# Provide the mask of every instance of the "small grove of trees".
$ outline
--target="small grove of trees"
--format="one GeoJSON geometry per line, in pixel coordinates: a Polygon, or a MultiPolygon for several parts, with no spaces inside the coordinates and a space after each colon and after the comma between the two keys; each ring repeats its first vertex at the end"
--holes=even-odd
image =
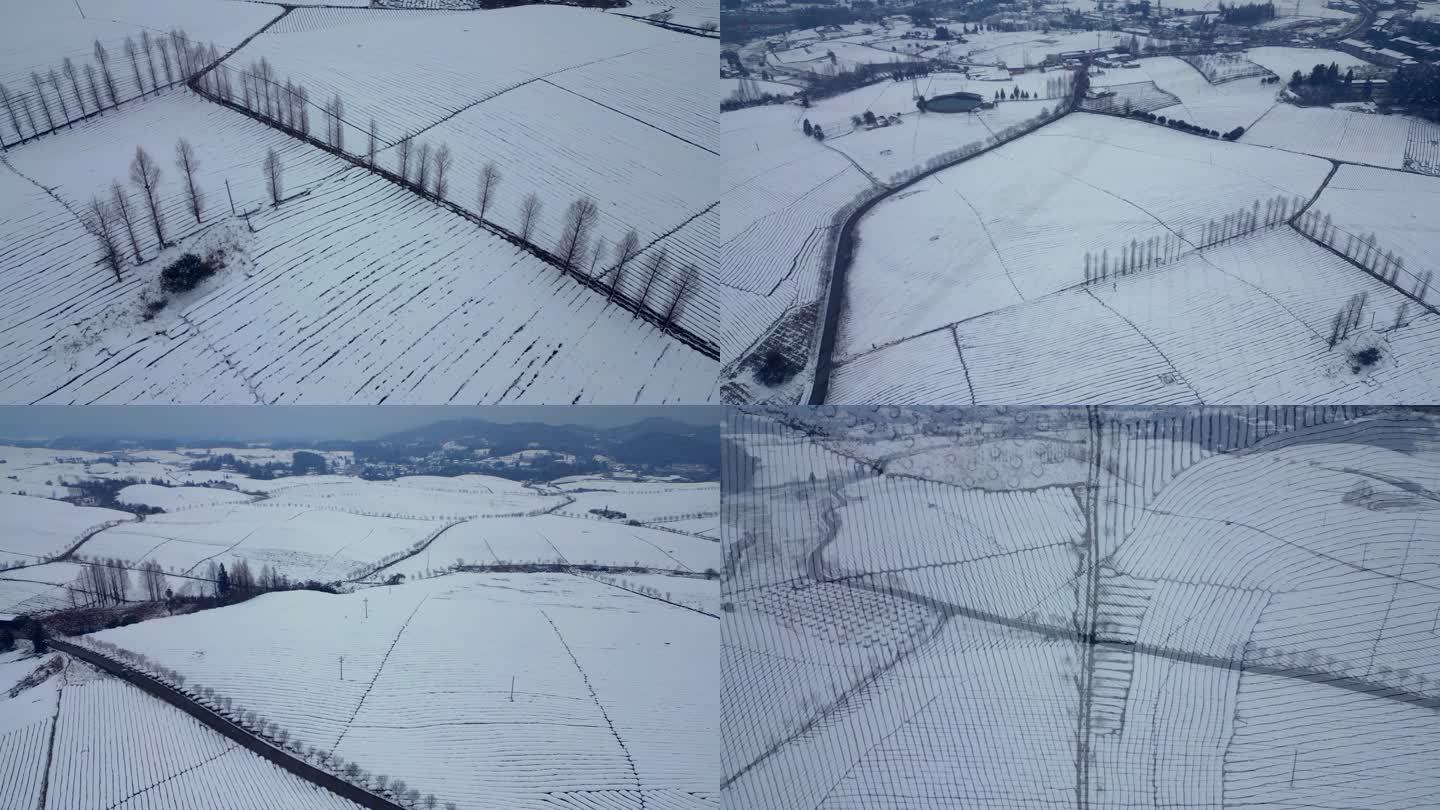
{"type": "Polygon", "coordinates": [[[99,39],[94,40],[91,47],[92,60],[78,65],[67,56],[58,68],[32,71],[23,87],[0,87],[0,147],[9,147],[68,126],[81,119],[104,112],[125,102],[192,79],[219,58],[215,46],[191,41],[183,30],[176,29],[154,36],[144,30],[138,39],[129,35],[122,41],[123,61],[111,55],[111,49],[99,39]]]}
{"type": "Polygon", "coordinates": [[[1333,349],[1338,342],[1347,338],[1351,332],[1359,327],[1368,297],[1368,293],[1363,292],[1354,294],[1348,301],[1335,315],[1332,320],[1332,327],[1328,342],[1328,346],[1333,349]]]}
{"type": "MultiPolygon", "coordinates": [[[[165,173],[159,163],[141,146],[137,146],[128,169],[129,188],[116,180],[111,183],[109,196],[95,195],[82,212],[81,221],[86,231],[95,239],[102,265],[112,272],[117,281],[122,281],[122,269],[129,262],[139,264],[147,260],[139,233],[147,223],[154,238],[157,253],[169,245],[161,188],[165,173]]],[[[197,179],[200,162],[192,145],[182,136],[175,145],[175,162],[183,183],[187,210],[198,225],[203,223],[205,212],[205,194],[197,179]]]]}
{"type": "Polygon", "coordinates": [[[1274,19],[1275,15],[1275,7],[1272,2],[1260,3],[1248,3],[1240,5],[1228,6],[1221,2],[1218,7],[1219,17],[1223,22],[1233,25],[1252,25],[1274,19]]]}

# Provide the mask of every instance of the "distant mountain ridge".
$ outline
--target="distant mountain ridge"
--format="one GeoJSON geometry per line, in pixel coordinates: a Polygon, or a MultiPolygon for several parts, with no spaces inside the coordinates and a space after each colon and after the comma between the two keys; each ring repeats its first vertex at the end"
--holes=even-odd
{"type": "MultiPolygon", "coordinates": [[[[167,438],[137,440],[104,435],[71,435],[48,439],[0,440],[15,446],[87,451],[102,453],[120,450],[161,450],[182,447],[268,447],[278,449],[309,449],[354,452],[357,462],[400,463],[455,451],[446,448],[488,449],[490,458],[505,456],[524,450],[543,449],[577,457],[576,472],[601,469],[592,457],[602,456],[634,469],[659,473],[673,472],[676,467],[694,467],[684,473],[687,477],[710,478],[719,476],[720,448],[719,425],[695,425],[664,417],[649,417],[630,424],[606,428],[534,422],[497,423],[481,419],[444,420],[366,440],[326,440],[279,438],[263,441],[216,438],[178,440],[167,438]]],[[[557,468],[548,471],[568,475],[566,470],[557,468]]]]}

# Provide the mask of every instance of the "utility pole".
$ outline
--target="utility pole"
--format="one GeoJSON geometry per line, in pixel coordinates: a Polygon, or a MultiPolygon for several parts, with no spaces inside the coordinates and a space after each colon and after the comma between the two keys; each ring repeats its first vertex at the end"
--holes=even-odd
{"type": "Polygon", "coordinates": [[[1298,763],[1298,749],[1295,749],[1292,755],[1292,769],[1288,786],[1293,787],[1295,778],[1296,766],[1298,763]]]}
{"type": "Polygon", "coordinates": [[[232,213],[232,217],[236,213],[233,198],[228,178],[225,181],[227,191],[227,195],[232,213]]]}
{"type": "Polygon", "coordinates": [[[512,675],[512,680],[509,699],[510,702],[513,702],[514,686],[515,680],[515,676],[512,675]]]}
{"type": "Polygon", "coordinates": [[[363,597],[362,600],[364,608],[364,618],[368,620],[368,597],[363,597]]]}
{"type": "Polygon", "coordinates": [[[342,681],[344,680],[343,675],[343,663],[344,659],[343,655],[338,657],[339,661],[339,665],[340,679],[342,681]]]}

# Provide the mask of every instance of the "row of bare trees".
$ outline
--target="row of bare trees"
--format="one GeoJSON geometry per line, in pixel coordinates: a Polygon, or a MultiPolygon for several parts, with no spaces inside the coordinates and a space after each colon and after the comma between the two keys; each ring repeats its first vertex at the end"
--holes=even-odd
{"type": "Polygon", "coordinates": [[[1224,242],[1264,229],[1281,226],[1304,207],[1304,198],[1278,195],[1265,201],[1264,205],[1258,200],[1218,219],[1209,220],[1197,238],[1188,240],[1184,229],[1141,240],[1133,239],[1113,252],[1107,248],[1096,254],[1088,250],[1084,256],[1084,279],[1087,284],[1100,283],[1110,279],[1170,263],[1188,252],[1224,242]]]}
{"type": "Polygon", "coordinates": [[[1306,235],[1340,253],[1399,291],[1412,296],[1423,305],[1430,306],[1427,301],[1434,270],[1417,273],[1409,271],[1402,256],[1398,256],[1391,250],[1382,248],[1375,233],[1360,235],[1343,230],[1335,225],[1330,214],[1311,209],[1295,220],[1295,227],[1306,235]]]}
{"type": "MultiPolygon", "coordinates": [[[[183,673],[158,662],[144,654],[123,648],[112,642],[89,636],[79,636],[72,641],[134,670],[144,672],[166,683],[192,700],[300,759],[310,763],[356,786],[415,810],[437,810],[442,807],[441,800],[432,793],[424,793],[401,778],[369,771],[354,761],[348,761],[333,752],[306,742],[287,728],[211,687],[190,681],[183,673]]],[[[455,802],[444,802],[444,810],[457,810],[455,802]]]]}
{"type": "MultiPolygon", "coordinates": [[[[72,607],[106,606],[123,604],[130,601],[131,577],[131,567],[124,560],[113,558],[89,562],[82,569],[75,582],[67,587],[67,596],[72,607]]],[[[133,569],[138,573],[141,591],[150,601],[159,601],[166,596],[167,588],[166,577],[160,565],[152,560],[148,560],[133,569]]]]}
{"type": "MultiPolygon", "coordinates": [[[[587,196],[570,203],[556,245],[549,251],[563,272],[605,292],[607,303],[618,301],[640,318],[647,314],[664,328],[676,323],[698,282],[699,270],[692,262],[675,269],[667,249],[657,248],[637,262],[643,250],[638,232],[632,228],[614,247],[595,235],[599,217],[599,206],[587,196]]],[[[382,141],[375,118],[368,120],[364,154],[346,151],[346,129],[359,129],[346,120],[343,97],[335,93],[319,110],[325,126],[323,138],[317,133],[314,138],[339,153],[352,154],[373,170],[384,172],[418,193],[442,202],[450,202],[453,155],[448,145],[418,141],[412,132],[387,145],[382,141]],[[393,145],[393,163],[388,169],[380,164],[380,153],[393,145]]],[[[239,74],[242,93],[236,98],[214,88],[228,84],[229,69],[216,69],[200,79],[202,87],[291,133],[311,139],[309,117],[310,95],[305,86],[287,77],[282,84],[268,60],[259,59],[239,74]]],[[[476,212],[481,221],[494,225],[487,217],[495,210],[503,175],[493,161],[487,161],[477,173],[476,212]]],[[[531,190],[519,202],[514,236],[531,245],[545,205],[538,194],[531,190]]],[[[283,200],[283,168],[274,150],[269,150],[263,169],[273,205],[283,200]]]]}
{"type": "Polygon", "coordinates": [[[138,40],[131,36],[124,38],[124,49],[130,68],[128,76],[116,65],[104,43],[97,39],[93,43],[93,60],[78,66],[67,56],[58,69],[52,68],[46,72],[32,71],[28,87],[14,92],[0,83],[0,104],[13,137],[8,138],[0,131],[0,147],[7,147],[71,125],[76,121],[118,106],[122,103],[186,81],[218,58],[214,44],[204,45],[190,41],[183,30],[175,29],[166,34],[151,36],[149,31],[142,32],[138,40]]]}
{"type": "MultiPolygon", "coordinates": [[[[160,189],[163,172],[160,166],[143,147],[137,147],[129,167],[130,184],[139,199],[138,204],[131,196],[131,190],[117,180],[111,182],[109,196],[96,194],[92,197],[82,217],[83,226],[95,238],[100,251],[102,263],[115,274],[117,282],[122,279],[122,270],[127,262],[125,246],[136,265],[146,260],[137,230],[144,227],[146,217],[154,235],[157,252],[168,246],[166,217],[163,210],[160,189]]],[[[175,164],[182,178],[188,210],[198,226],[203,222],[206,198],[196,179],[199,163],[194,147],[182,136],[175,145],[175,164]]]]}

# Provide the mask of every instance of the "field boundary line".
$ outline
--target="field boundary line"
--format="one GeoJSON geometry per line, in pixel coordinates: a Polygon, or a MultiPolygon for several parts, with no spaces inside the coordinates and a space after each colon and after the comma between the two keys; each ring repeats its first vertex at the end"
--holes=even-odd
{"type": "Polygon", "coordinates": [[[640,810],[644,810],[645,806],[644,789],[633,758],[608,715],[603,704],[599,699],[584,669],[571,649],[558,627],[542,607],[539,612],[550,625],[579,673],[594,703],[620,748],[628,764],[635,781],[637,794],[640,800],[640,810]]]}
{"type": "Polygon", "coordinates": [[[413,618],[430,597],[427,593],[420,601],[407,617],[395,636],[377,668],[360,700],[357,704],[350,718],[332,746],[332,750],[337,749],[350,728],[381,674],[390,656],[413,618]]]}
{"type": "Polygon", "coordinates": [[[845,281],[858,239],[855,232],[860,220],[878,203],[942,171],[981,156],[1063,119],[1072,112],[1073,103],[1061,113],[1051,117],[1009,139],[997,142],[974,153],[949,161],[892,186],[856,207],[841,226],[836,242],[835,255],[825,279],[824,315],[816,349],[814,375],[806,402],[811,405],[824,404],[828,397],[830,376],[833,365],[833,354],[845,297],[845,281]]]}
{"type": "Polygon", "coordinates": [[[593,577],[583,577],[579,574],[571,573],[593,582],[597,582],[601,585],[608,585],[612,588],[618,588],[630,594],[634,594],[638,597],[642,597],[676,607],[680,607],[711,618],[720,618],[720,614],[714,614],[709,611],[688,605],[683,602],[675,602],[663,597],[657,597],[637,591],[633,588],[627,588],[623,585],[617,585],[613,582],[607,582],[603,579],[597,579],[593,577]]]}
{"type": "MultiPolygon", "coordinates": [[[[493,222],[484,219],[456,203],[419,190],[390,170],[368,163],[363,156],[354,155],[325,143],[316,137],[275,126],[269,119],[234,102],[223,99],[200,87],[198,80],[190,85],[193,92],[210,101],[246,116],[299,141],[303,142],[397,186],[422,200],[430,202],[477,225],[488,232],[518,247],[559,271],[562,278],[568,277],[581,285],[606,296],[606,303],[614,302],[638,319],[710,359],[719,360],[719,345],[672,321],[667,323],[663,317],[646,308],[642,309],[637,301],[622,291],[607,286],[601,278],[593,277],[574,269],[566,269],[555,254],[493,222]]],[[[689,219],[682,226],[717,205],[718,201],[689,219]]],[[[673,230],[660,237],[668,236],[673,230]]]]}

